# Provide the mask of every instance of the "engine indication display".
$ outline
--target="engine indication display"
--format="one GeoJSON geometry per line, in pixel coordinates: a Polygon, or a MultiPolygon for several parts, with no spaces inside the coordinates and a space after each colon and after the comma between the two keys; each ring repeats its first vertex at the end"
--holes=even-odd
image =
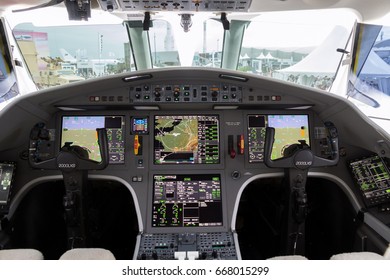
{"type": "Polygon", "coordinates": [[[152,227],[209,227],[222,226],[223,222],[222,213],[221,184],[220,175],[212,174],[193,175],[154,175],[154,185],[152,217],[152,227]]]}
{"type": "Polygon", "coordinates": [[[249,154],[249,162],[252,163],[259,162],[263,162],[264,158],[264,144],[266,124],[266,116],[262,115],[249,115],[248,118],[248,138],[249,146],[248,144],[249,154]]]}
{"type": "Polygon", "coordinates": [[[212,115],[188,115],[176,116],[155,116],[154,131],[154,164],[218,164],[220,160],[219,143],[219,121],[218,116],[212,115]]]}

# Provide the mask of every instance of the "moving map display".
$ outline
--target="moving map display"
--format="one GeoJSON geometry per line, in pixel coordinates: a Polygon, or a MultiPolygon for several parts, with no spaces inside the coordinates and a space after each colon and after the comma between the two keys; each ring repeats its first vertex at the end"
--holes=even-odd
{"type": "Polygon", "coordinates": [[[89,159],[101,162],[101,157],[98,143],[97,128],[106,128],[107,132],[109,151],[109,160],[110,164],[124,164],[124,134],[123,136],[124,125],[123,116],[63,116],[62,123],[61,146],[62,148],[66,142],[72,142],[72,145],[77,145],[86,149],[89,155],[89,159]]]}
{"type": "Polygon", "coordinates": [[[204,115],[200,116],[188,115],[179,116],[155,116],[154,129],[154,160],[155,164],[217,164],[220,162],[219,139],[219,121],[218,116],[212,115],[204,115]]]}

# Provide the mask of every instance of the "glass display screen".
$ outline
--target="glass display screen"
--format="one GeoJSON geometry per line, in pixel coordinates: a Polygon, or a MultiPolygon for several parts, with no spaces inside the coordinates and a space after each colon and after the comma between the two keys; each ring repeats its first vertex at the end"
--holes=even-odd
{"type": "Polygon", "coordinates": [[[167,116],[155,116],[154,125],[154,164],[217,164],[220,162],[219,139],[219,120],[218,116],[212,115],[171,115],[167,116]]]}
{"type": "Polygon", "coordinates": [[[388,202],[390,201],[390,173],[388,168],[383,160],[377,155],[372,155],[374,156],[353,161],[350,164],[351,169],[356,181],[357,182],[365,200],[368,206],[376,205],[388,202]]]}
{"type": "Polygon", "coordinates": [[[152,218],[152,227],[214,227],[223,225],[221,189],[221,180],[220,175],[212,174],[198,174],[194,175],[154,175],[153,201],[152,218]]]}
{"type": "Polygon", "coordinates": [[[134,117],[132,118],[131,119],[131,133],[137,135],[148,134],[149,132],[149,125],[148,118],[146,117],[134,117]]]}
{"type": "Polygon", "coordinates": [[[249,163],[264,162],[264,144],[266,127],[271,127],[275,128],[275,135],[271,158],[273,160],[283,157],[284,149],[293,144],[298,143],[298,140],[305,140],[308,145],[310,145],[309,123],[309,119],[308,115],[248,115],[248,137],[249,163]]]}
{"type": "Polygon", "coordinates": [[[124,139],[123,135],[124,127],[124,121],[122,116],[63,116],[62,121],[61,146],[62,148],[66,142],[72,142],[72,145],[77,145],[86,149],[89,155],[89,159],[100,162],[101,158],[96,129],[99,128],[106,128],[107,132],[109,151],[109,160],[110,164],[124,164],[124,139]]]}
{"type": "Polygon", "coordinates": [[[298,140],[305,140],[308,145],[310,145],[309,128],[309,120],[308,115],[268,115],[268,127],[275,127],[275,138],[271,156],[271,159],[274,160],[283,157],[284,149],[292,144],[299,143],[298,140]]]}

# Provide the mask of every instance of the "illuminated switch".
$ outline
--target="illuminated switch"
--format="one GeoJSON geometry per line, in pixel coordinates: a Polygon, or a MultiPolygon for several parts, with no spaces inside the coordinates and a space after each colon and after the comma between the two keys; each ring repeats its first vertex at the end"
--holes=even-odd
{"type": "Polygon", "coordinates": [[[245,144],[244,139],[244,135],[237,135],[237,146],[238,154],[243,155],[244,153],[245,144]]]}

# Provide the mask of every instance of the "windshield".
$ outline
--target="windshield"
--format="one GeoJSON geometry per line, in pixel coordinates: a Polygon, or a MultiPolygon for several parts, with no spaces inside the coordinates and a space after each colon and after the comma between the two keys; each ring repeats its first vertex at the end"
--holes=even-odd
{"type": "Polygon", "coordinates": [[[152,20],[146,31],[141,17],[130,17],[124,21],[113,15],[98,13],[92,15],[93,22],[68,22],[62,18],[61,9],[51,8],[55,11],[53,20],[44,20],[38,16],[39,11],[32,11],[17,15],[14,20],[13,33],[24,56],[34,80],[40,88],[48,87],[66,83],[68,79],[63,79],[64,75],[74,75],[71,82],[108,75],[145,69],[178,66],[220,67],[257,74],[322,89],[329,90],[336,74],[341,55],[336,49],[346,47],[356,17],[353,13],[341,10],[298,12],[280,12],[248,15],[231,15],[229,30],[225,30],[224,25],[219,17],[211,13],[179,14],[170,12],[158,14],[152,20]],[[323,51],[328,52],[329,57],[323,56],[323,51]],[[62,83],[57,80],[62,78],[62,83]]]}
{"type": "MultiPolygon", "coordinates": [[[[356,14],[349,10],[341,9],[314,11],[271,12],[258,14],[232,14],[227,16],[229,26],[215,13],[204,13],[184,14],[169,12],[152,14],[150,23],[146,26],[143,14],[128,14],[120,17],[109,13],[92,11],[91,19],[86,22],[68,21],[66,11],[59,8],[46,8],[53,17],[43,18],[39,16],[42,10],[19,13],[10,15],[13,34],[23,54],[32,77],[40,89],[121,73],[154,68],[175,67],[211,67],[231,69],[307,86],[334,93],[347,98],[347,87],[351,56],[354,40],[354,28],[357,18],[356,14]]],[[[377,117],[375,111],[363,111],[371,117],[377,117]]],[[[388,108],[389,104],[381,104],[382,108],[388,108]]],[[[379,116],[383,126],[384,116],[379,116]]],[[[387,66],[389,61],[385,59],[387,66]]]]}

